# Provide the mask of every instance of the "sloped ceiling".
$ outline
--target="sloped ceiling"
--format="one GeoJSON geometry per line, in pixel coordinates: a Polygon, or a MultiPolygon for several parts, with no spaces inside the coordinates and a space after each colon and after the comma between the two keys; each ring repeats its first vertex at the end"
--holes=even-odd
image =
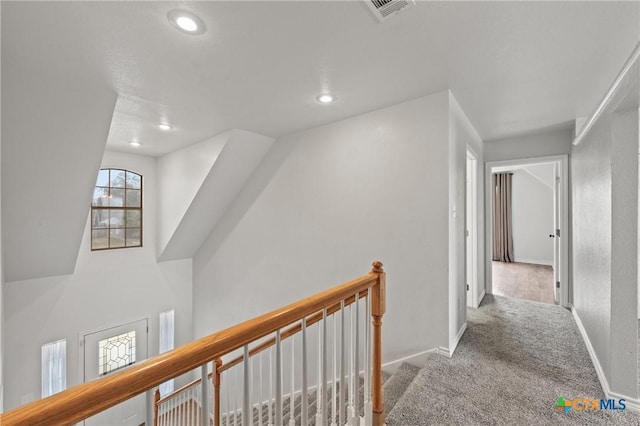
{"type": "MultiPolygon", "coordinates": [[[[246,131],[235,129],[219,138],[215,138],[202,148],[208,148],[208,152],[215,152],[220,143],[224,143],[218,155],[208,157],[213,160],[197,191],[189,202],[186,210],[177,216],[180,220],[175,226],[171,223],[163,223],[165,212],[161,212],[161,227],[166,228],[166,234],[161,240],[159,260],[164,261],[193,257],[247,181],[271,147],[273,139],[246,131]]],[[[172,171],[177,169],[168,167],[169,161],[161,162],[160,174],[164,175],[165,185],[160,188],[162,193],[168,184],[174,185],[183,179],[178,175],[173,175],[172,171]]],[[[179,158],[180,163],[184,163],[184,158],[179,158]]],[[[169,156],[174,157],[176,153],[169,156]]]]}
{"type": "Polygon", "coordinates": [[[117,96],[110,88],[67,77],[62,75],[52,80],[52,74],[6,62],[3,54],[2,83],[2,232],[5,281],[14,281],[66,274],[73,272],[87,217],[88,209],[107,138],[112,114],[117,96]]]}

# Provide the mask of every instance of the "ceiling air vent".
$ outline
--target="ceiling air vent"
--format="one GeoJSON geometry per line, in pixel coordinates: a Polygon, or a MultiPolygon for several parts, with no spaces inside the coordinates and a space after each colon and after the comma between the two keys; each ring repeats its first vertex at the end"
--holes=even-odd
{"type": "Polygon", "coordinates": [[[407,7],[415,3],[413,0],[365,0],[365,1],[374,13],[377,18],[382,22],[393,16],[407,7]]]}

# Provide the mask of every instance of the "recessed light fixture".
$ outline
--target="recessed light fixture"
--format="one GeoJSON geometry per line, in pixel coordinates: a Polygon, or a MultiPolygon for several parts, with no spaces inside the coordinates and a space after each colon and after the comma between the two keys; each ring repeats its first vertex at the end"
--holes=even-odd
{"type": "Polygon", "coordinates": [[[134,147],[140,147],[142,144],[137,140],[133,140],[129,142],[130,145],[134,147]]]}
{"type": "Polygon", "coordinates": [[[157,126],[160,130],[167,131],[171,130],[173,127],[172,125],[166,122],[161,122],[163,123],[159,123],[157,126]]]}
{"type": "Polygon", "coordinates": [[[199,17],[192,13],[184,10],[175,9],[170,11],[167,15],[169,22],[175,27],[181,31],[188,34],[197,35],[202,34],[206,31],[206,27],[203,21],[199,17]]]}
{"type": "Polygon", "coordinates": [[[324,103],[324,104],[333,102],[336,100],[335,96],[328,94],[325,93],[318,96],[316,98],[320,103],[324,103]]]}

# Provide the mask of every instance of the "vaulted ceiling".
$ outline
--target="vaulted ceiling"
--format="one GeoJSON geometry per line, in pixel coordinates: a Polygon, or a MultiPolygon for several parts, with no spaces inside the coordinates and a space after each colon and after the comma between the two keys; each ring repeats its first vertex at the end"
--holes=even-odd
{"type": "Polygon", "coordinates": [[[147,155],[160,155],[235,128],[275,137],[450,88],[484,140],[500,138],[564,124],[591,112],[640,36],[640,9],[637,2],[540,2],[456,2],[418,1],[416,5],[381,24],[362,1],[240,1],[182,2],[153,1],[133,2],[2,2],[2,67],[35,68],[55,79],[62,75],[111,87],[118,97],[108,140],[109,149],[131,150],[127,142],[137,138],[143,145],[137,152],[147,155]],[[168,22],[167,13],[176,8],[192,11],[205,22],[208,31],[198,36],[181,33],[168,22]],[[314,97],[327,90],[339,97],[333,105],[320,105],[314,97]],[[176,127],[170,132],[161,132],[154,124],[167,120],[176,127]]]}
{"type": "Polygon", "coordinates": [[[450,88],[483,139],[489,140],[569,125],[575,117],[589,115],[640,38],[640,2],[536,2],[484,2],[422,1],[381,24],[362,0],[350,1],[213,1],[187,2],[147,1],[1,2],[2,108],[2,221],[6,280],[11,281],[72,272],[85,225],[88,202],[104,148],[159,157],[236,128],[274,138],[450,88]],[[188,10],[201,18],[208,30],[199,36],[179,32],[166,17],[174,9],[188,10]],[[338,97],[336,102],[323,106],[315,98],[326,91],[338,97]],[[167,120],[174,128],[163,133],[156,125],[167,120]],[[128,144],[134,139],[143,144],[136,149],[128,144]]]}

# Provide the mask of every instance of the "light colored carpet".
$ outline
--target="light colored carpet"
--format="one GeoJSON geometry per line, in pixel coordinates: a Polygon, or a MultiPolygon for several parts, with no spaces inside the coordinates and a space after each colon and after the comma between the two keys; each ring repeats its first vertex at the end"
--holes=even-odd
{"type": "Polygon", "coordinates": [[[496,295],[545,303],[554,304],[553,270],[551,266],[522,263],[511,263],[492,261],[492,293],[496,295]]]}
{"type": "Polygon", "coordinates": [[[468,327],[453,357],[449,359],[439,355],[432,355],[387,417],[387,426],[447,425],[492,425],[621,424],[640,425],[640,416],[629,411],[619,412],[606,411],[580,412],[572,410],[565,415],[553,407],[560,396],[566,399],[603,397],[597,377],[586,348],[569,311],[557,306],[487,295],[479,309],[469,309],[468,327]]]}

